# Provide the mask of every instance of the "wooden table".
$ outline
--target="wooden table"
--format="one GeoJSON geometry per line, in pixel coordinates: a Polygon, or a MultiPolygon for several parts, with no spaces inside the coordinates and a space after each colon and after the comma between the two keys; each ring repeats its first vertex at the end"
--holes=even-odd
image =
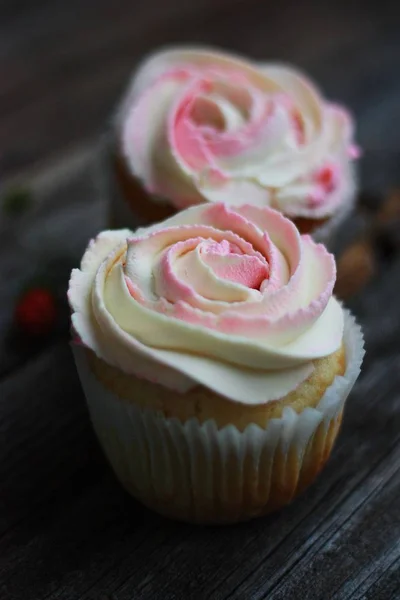
{"type": "MultiPolygon", "coordinates": [[[[386,600],[400,598],[400,332],[399,302],[400,254],[381,262],[375,279],[348,303],[364,326],[367,352],[363,373],[348,402],[343,428],[331,459],[317,482],[301,497],[280,513],[246,524],[223,528],[202,528],[170,522],[150,512],[128,497],[116,482],[94,438],[69,348],[65,305],[61,305],[60,320],[53,334],[40,341],[29,341],[11,326],[15,301],[24,285],[51,274],[63,298],[69,271],[77,263],[87,241],[104,223],[105,208],[88,175],[97,153],[97,137],[136,59],[156,45],[180,41],[219,44],[259,58],[278,58],[296,63],[317,78],[328,95],[350,105],[358,117],[358,138],[365,152],[361,167],[363,189],[383,191],[400,183],[400,46],[395,2],[317,2],[272,2],[252,0],[197,0],[193,2],[77,0],[61,1],[0,0],[0,166],[4,191],[13,180],[30,186],[34,199],[29,209],[19,216],[0,216],[0,600],[154,600],[357,599],[386,600]]],[[[342,245],[368,225],[368,219],[358,212],[341,232],[342,245]]]]}

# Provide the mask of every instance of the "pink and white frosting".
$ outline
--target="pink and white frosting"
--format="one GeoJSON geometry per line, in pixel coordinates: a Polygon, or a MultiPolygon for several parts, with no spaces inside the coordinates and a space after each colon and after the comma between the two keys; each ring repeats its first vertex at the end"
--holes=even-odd
{"type": "Polygon", "coordinates": [[[245,403],[263,403],[284,396],[312,373],[313,360],[331,354],[340,347],[343,335],[343,310],[332,294],[336,272],[334,257],[321,245],[316,243],[308,236],[301,236],[292,222],[275,210],[247,205],[233,207],[220,203],[192,207],[159,224],[133,232],[128,230],[106,231],[90,243],[79,268],[72,271],[69,289],[73,328],[82,342],[107,362],[121,369],[183,392],[200,383],[235,401],[245,403]]]}
{"type": "Polygon", "coordinates": [[[156,201],[168,201],[179,209],[207,201],[240,205],[244,202],[260,207],[271,206],[289,216],[322,219],[330,216],[353,199],[355,188],[352,162],[359,152],[353,141],[353,120],[344,108],[324,100],[314,85],[302,74],[292,68],[270,63],[253,63],[229,54],[201,49],[184,48],[158,52],[143,63],[135,75],[118,116],[118,135],[129,169],[156,201]]]}

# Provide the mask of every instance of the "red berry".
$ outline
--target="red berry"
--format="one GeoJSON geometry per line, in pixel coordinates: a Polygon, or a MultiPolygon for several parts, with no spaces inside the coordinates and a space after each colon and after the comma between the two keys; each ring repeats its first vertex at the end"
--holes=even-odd
{"type": "Polygon", "coordinates": [[[15,313],[15,320],[19,327],[26,333],[33,335],[43,335],[49,332],[52,328],[56,319],[56,306],[55,299],[52,293],[45,289],[41,288],[34,288],[25,293],[20,299],[17,305],[15,313]]]}

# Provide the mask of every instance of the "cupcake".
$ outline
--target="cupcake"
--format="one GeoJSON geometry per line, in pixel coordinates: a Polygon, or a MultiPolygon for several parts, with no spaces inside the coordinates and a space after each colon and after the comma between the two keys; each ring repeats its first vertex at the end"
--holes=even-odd
{"type": "Polygon", "coordinates": [[[276,210],[246,205],[233,207],[219,202],[191,207],[158,224],[134,231],[126,230],[105,231],[89,244],[79,268],[72,271],[69,287],[75,359],[96,434],[120,482],[135,498],[162,514],[182,520],[204,523],[225,523],[249,519],[283,507],[314,480],[330,453],[341,423],[345,401],[359,373],[363,355],[363,340],[359,326],[332,294],[336,270],[333,256],[308,235],[300,235],[293,223],[276,210]]]}
{"type": "Polygon", "coordinates": [[[230,54],[205,49],[180,48],[159,52],[146,59],[134,75],[115,118],[112,133],[101,169],[111,205],[113,226],[135,227],[164,219],[185,208],[203,203],[225,202],[234,206],[246,202],[258,207],[271,206],[295,222],[301,233],[311,233],[320,241],[326,241],[353,205],[355,194],[354,160],[359,152],[353,140],[353,122],[349,113],[342,107],[325,100],[315,86],[304,75],[293,68],[272,63],[254,63],[230,54]]]}

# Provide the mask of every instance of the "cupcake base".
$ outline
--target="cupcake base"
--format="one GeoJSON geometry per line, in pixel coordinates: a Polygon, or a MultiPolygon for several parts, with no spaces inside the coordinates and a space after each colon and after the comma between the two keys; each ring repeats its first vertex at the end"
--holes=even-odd
{"type": "Polygon", "coordinates": [[[80,346],[73,346],[77,367],[84,388],[93,425],[102,447],[118,478],[126,490],[144,504],[162,514],[176,519],[198,523],[229,523],[247,520],[278,509],[287,504],[313,481],[327,460],[339,430],[346,398],[359,373],[364,351],[361,331],[349,313],[345,311],[344,345],[347,365],[344,375],[337,375],[315,407],[306,407],[297,412],[290,406],[285,406],[280,416],[268,419],[264,426],[250,422],[242,431],[232,424],[221,427],[212,419],[201,422],[195,417],[182,421],[174,417],[166,417],[162,410],[140,406],[138,403],[122,398],[100,381],[91,368],[87,349],[80,346]]]}
{"type": "Polygon", "coordinates": [[[225,466],[220,464],[218,453],[207,457],[207,461],[211,458],[214,464],[214,482],[221,482],[221,478],[225,477],[224,484],[216,483],[216,492],[207,499],[201,491],[198,495],[195,489],[190,496],[190,503],[181,504],[174,494],[160,496],[156,494],[143,496],[137,488],[133,486],[129,478],[125,480],[118,476],[120,482],[127,491],[149,508],[168,518],[192,523],[216,525],[247,521],[278,510],[286,505],[313,482],[329,457],[341,423],[343,411],[340,411],[336,418],[332,419],[327,428],[325,423],[321,423],[308,445],[301,462],[296,451],[285,453],[279,447],[272,461],[269,456],[262,457],[257,469],[246,473],[240,486],[237,481],[236,460],[232,460],[232,473],[231,477],[225,475],[225,466]],[[261,476],[265,485],[260,485],[261,476]]]}

